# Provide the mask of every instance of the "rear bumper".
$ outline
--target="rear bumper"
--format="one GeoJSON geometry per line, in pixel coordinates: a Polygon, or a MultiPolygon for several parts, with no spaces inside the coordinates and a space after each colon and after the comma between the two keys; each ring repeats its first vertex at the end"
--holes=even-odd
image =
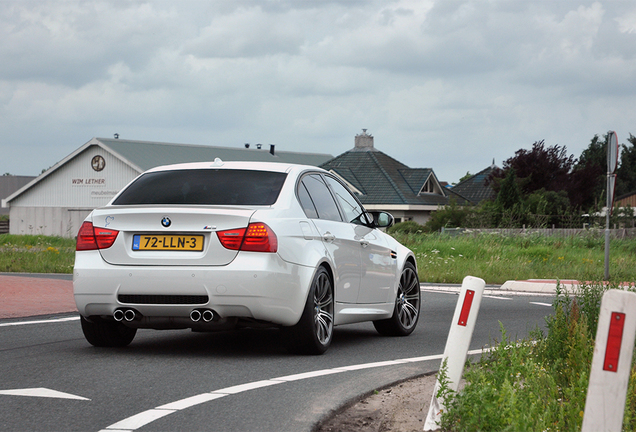
{"type": "Polygon", "coordinates": [[[118,266],[105,263],[97,250],[76,252],[73,283],[75,302],[80,313],[84,316],[112,316],[116,308],[131,307],[145,317],[175,318],[175,328],[183,328],[183,319],[187,319],[193,309],[211,309],[222,318],[240,317],[257,319],[280,325],[294,325],[300,319],[307,297],[308,291],[315,269],[285,262],[276,254],[242,252],[229,265],[216,267],[206,266],[118,266]],[[151,304],[153,296],[198,296],[195,304],[151,304]],[[129,303],[138,299],[143,299],[143,303],[129,303]],[[207,302],[199,303],[201,299],[207,297],[207,302]]]}

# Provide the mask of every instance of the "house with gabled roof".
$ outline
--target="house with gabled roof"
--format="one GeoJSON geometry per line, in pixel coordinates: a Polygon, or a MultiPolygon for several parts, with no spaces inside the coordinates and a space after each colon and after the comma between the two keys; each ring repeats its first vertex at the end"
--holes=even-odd
{"type": "Polygon", "coordinates": [[[367,210],[381,210],[390,212],[398,222],[410,220],[423,224],[430,218],[430,214],[448,203],[449,194],[439,181],[431,168],[411,168],[374,147],[374,137],[363,128],[363,132],[355,137],[354,148],[324,163],[320,167],[329,171],[341,178],[357,196],[367,210]]]}
{"type": "Polygon", "coordinates": [[[266,148],[259,144],[254,148],[246,144],[243,148],[224,147],[127,140],[119,139],[116,135],[116,139],[98,138],[92,139],[36,178],[2,200],[2,207],[9,208],[11,234],[38,234],[74,237],[86,216],[95,208],[105,205],[126,185],[144,171],[157,166],[178,163],[212,161],[216,158],[231,161],[264,161],[294,163],[318,166],[332,158],[331,154],[276,151],[274,144],[266,148]]]}
{"type": "Polygon", "coordinates": [[[490,184],[488,184],[487,179],[497,167],[493,159],[492,165],[477,173],[463,180],[451,188],[449,190],[461,200],[465,200],[468,204],[477,205],[483,201],[488,200],[493,200],[496,198],[497,194],[490,184]]]}

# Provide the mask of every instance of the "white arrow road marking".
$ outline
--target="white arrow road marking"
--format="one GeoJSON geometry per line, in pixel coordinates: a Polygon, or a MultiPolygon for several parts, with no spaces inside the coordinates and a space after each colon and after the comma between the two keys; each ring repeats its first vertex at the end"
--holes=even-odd
{"type": "Polygon", "coordinates": [[[0,395],[22,396],[35,397],[60,398],[65,399],[86,400],[90,400],[90,399],[82,397],[45,388],[27,388],[23,389],[0,390],[0,395]]]}

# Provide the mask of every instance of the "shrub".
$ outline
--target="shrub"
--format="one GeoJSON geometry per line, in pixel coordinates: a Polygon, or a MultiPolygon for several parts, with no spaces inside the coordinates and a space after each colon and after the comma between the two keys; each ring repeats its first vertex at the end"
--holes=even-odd
{"type": "Polygon", "coordinates": [[[408,234],[421,233],[423,230],[423,226],[413,221],[404,221],[406,222],[401,222],[394,225],[387,230],[388,234],[393,234],[397,233],[404,234],[408,234]]]}
{"type": "Polygon", "coordinates": [[[427,221],[424,227],[425,232],[434,232],[439,231],[443,228],[456,228],[465,226],[466,218],[468,214],[472,211],[471,208],[463,207],[458,206],[455,198],[451,198],[448,206],[441,207],[436,211],[431,214],[431,218],[427,221]]]}

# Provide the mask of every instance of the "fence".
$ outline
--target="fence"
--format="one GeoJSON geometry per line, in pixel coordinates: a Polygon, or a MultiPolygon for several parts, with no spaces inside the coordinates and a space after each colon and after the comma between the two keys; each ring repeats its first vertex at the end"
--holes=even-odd
{"type": "MultiPolygon", "coordinates": [[[[442,234],[447,234],[451,236],[464,235],[493,234],[498,234],[506,236],[533,235],[547,236],[568,237],[582,236],[601,237],[605,235],[605,230],[596,228],[585,229],[581,228],[577,229],[553,228],[498,228],[494,229],[476,228],[442,228],[442,234]]],[[[636,238],[636,228],[618,228],[609,230],[611,238],[623,239],[628,238],[636,238]]]]}
{"type": "Polygon", "coordinates": [[[0,220],[0,234],[4,234],[9,233],[9,220],[0,220]]]}

